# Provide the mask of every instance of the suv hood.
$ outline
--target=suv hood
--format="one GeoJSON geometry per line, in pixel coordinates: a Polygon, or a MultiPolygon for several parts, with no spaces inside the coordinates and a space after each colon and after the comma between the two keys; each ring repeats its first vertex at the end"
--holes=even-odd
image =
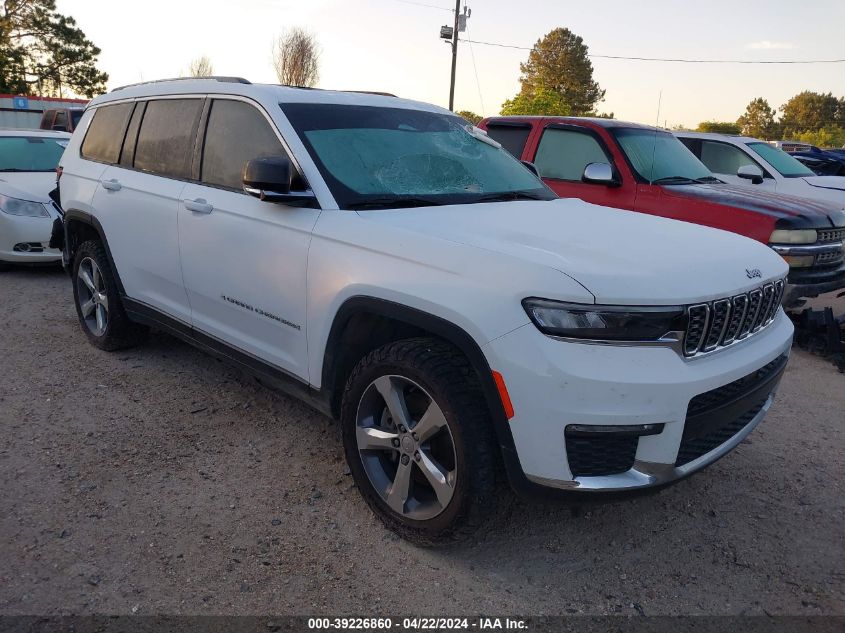
{"type": "Polygon", "coordinates": [[[802,179],[812,186],[821,188],[845,191],[845,176],[809,176],[802,179]]]}
{"type": "MultiPolygon", "coordinates": [[[[666,196],[684,199],[693,199],[750,211],[777,218],[777,228],[811,229],[827,228],[845,226],[845,211],[840,203],[771,192],[727,184],[716,183],[708,184],[672,185],[663,185],[663,191],[666,196]]],[[[820,181],[828,178],[839,180],[839,177],[819,177],[820,181]]]]}
{"type": "MultiPolygon", "coordinates": [[[[577,199],[561,199],[549,201],[522,201],[358,212],[365,219],[433,236],[456,243],[499,253],[518,260],[555,269],[577,281],[594,295],[597,303],[632,305],[664,305],[687,304],[719,298],[755,288],[770,280],[786,276],[788,268],[782,259],[766,246],[739,235],[683,222],[589,204],[577,199]]],[[[553,295],[556,289],[550,287],[548,299],[565,298],[553,295]]]]}

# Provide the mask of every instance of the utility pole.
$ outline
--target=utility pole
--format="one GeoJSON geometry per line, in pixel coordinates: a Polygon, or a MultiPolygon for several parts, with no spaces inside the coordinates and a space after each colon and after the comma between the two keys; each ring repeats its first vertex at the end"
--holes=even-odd
{"type": "Polygon", "coordinates": [[[460,16],[460,10],[461,0],[456,0],[456,5],[454,19],[454,25],[451,44],[452,48],[451,77],[449,99],[449,110],[454,110],[454,95],[456,75],[456,67],[458,47],[458,43],[460,16]]]}

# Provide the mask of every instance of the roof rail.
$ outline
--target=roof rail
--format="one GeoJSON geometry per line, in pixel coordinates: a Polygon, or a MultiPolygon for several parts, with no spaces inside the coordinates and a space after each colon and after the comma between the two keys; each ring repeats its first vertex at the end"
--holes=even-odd
{"type": "Polygon", "coordinates": [[[207,80],[225,83],[229,83],[252,84],[249,80],[241,77],[225,76],[208,76],[206,77],[187,77],[171,78],[148,81],[129,84],[117,87],[110,91],[113,92],[132,87],[166,82],[207,80]]]}
{"type": "Polygon", "coordinates": [[[345,92],[363,94],[368,94],[381,96],[394,97],[398,96],[392,93],[379,91],[361,90],[346,90],[342,92],[345,92]]]}

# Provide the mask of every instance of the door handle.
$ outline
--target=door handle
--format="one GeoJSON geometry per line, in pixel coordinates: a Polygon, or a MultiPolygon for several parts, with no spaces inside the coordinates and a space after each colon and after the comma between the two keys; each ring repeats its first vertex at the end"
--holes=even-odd
{"type": "Polygon", "coordinates": [[[119,191],[122,186],[120,182],[114,178],[110,180],[102,181],[101,184],[104,189],[111,191],[119,191]]]}
{"type": "Polygon", "coordinates": [[[204,199],[199,198],[194,200],[184,200],[183,203],[186,209],[196,213],[207,214],[211,213],[214,207],[204,199]]]}

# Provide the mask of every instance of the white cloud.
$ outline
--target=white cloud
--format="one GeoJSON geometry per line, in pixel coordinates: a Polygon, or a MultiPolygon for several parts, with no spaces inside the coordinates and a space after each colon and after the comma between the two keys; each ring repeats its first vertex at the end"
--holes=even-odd
{"type": "Polygon", "coordinates": [[[746,45],[746,49],[765,50],[784,50],[797,48],[792,42],[781,42],[765,40],[760,40],[762,41],[753,42],[746,45]]]}

